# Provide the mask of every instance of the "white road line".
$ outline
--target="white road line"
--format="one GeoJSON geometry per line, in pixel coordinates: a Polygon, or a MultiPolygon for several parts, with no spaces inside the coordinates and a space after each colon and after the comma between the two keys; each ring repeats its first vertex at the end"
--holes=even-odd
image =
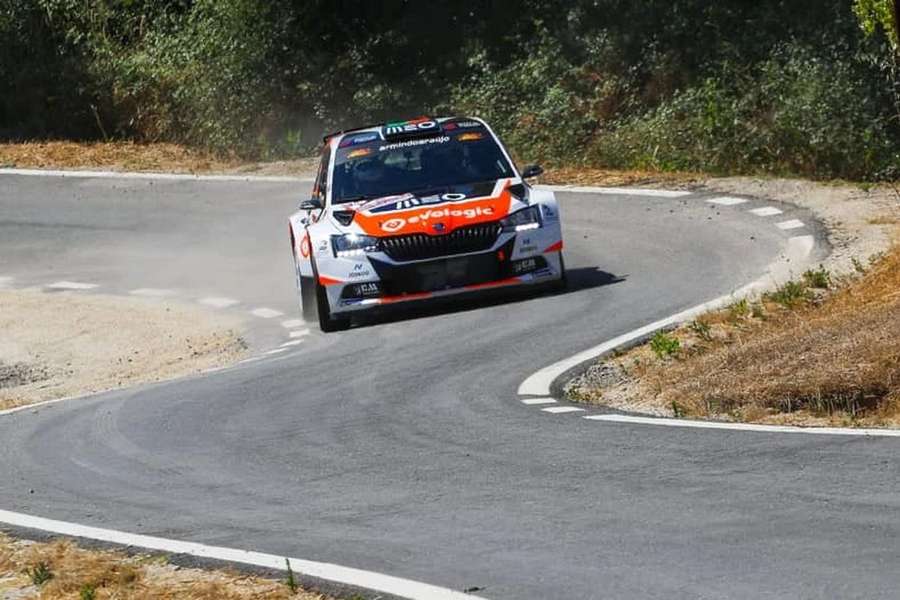
{"type": "Polygon", "coordinates": [[[764,207],[760,208],[754,209],[747,211],[759,217],[765,217],[778,215],[784,212],[774,207],[764,207]]]}
{"type": "Polygon", "coordinates": [[[301,319],[292,319],[290,320],[286,320],[281,322],[282,327],[289,329],[294,329],[299,327],[303,327],[307,323],[301,319]]]}
{"type": "Polygon", "coordinates": [[[234,299],[223,297],[206,297],[198,300],[198,303],[217,308],[225,308],[239,304],[239,301],[234,299]]]}
{"type": "Polygon", "coordinates": [[[644,417],[621,415],[590,415],[582,418],[589,420],[607,422],[662,426],[689,428],[731,430],[770,433],[792,433],[826,435],[861,436],[888,437],[900,437],[900,430],[864,429],[813,427],[801,427],[766,425],[688,420],[653,417],[644,417]]]}
{"type": "Polygon", "coordinates": [[[540,409],[544,412],[555,414],[561,414],[579,412],[585,412],[585,409],[575,407],[567,406],[562,406],[558,407],[552,407],[540,409]]]}
{"type": "Polygon", "coordinates": [[[59,281],[47,285],[44,287],[49,289],[72,290],[86,290],[98,288],[99,285],[90,283],[67,281],[59,281]]]}
{"type": "Polygon", "coordinates": [[[250,363],[262,360],[265,357],[261,356],[257,356],[255,357],[248,358],[240,361],[236,364],[243,364],[250,363]]]}
{"type": "Polygon", "coordinates": [[[294,331],[289,332],[289,337],[292,338],[298,338],[306,336],[310,334],[309,328],[305,329],[294,331]]]}
{"type": "Polygon", "coordinates": [[[518,396],[549,396],[551,392],[551,385],[559,376],[583,363],[592,360],[623,345],[653,334],[657,331],[688,321],[704,313],[727,305],[738,299],[769,288],[791,279],[797,269],[804,265],[815,245],[815,239],[812,235],[791,237],[780,260],[770,265],[767,273],[762,277],[729,295],[725,295],[619,336],[550,365],[529,376],[518,388],[518,396]]]}
{"type": "Polygon", "coordinates": [[[805,227],[805,222],[795,219],[778,223],[776,226],[782,230],[790,230],[797,229],[805,227]]]}
{"type": "Polygon", "coordinates": [[[264,307],[260,307],[262,308],[257,308],[250,311],[250,314],[260,318],[269,319],[282,316],[285,314],[280,311],[264,307]]]}
{"type": "Polygon", "coordinates": [[[140,288],[129,291],[129,294],[137,296],[161,298],[162,297],[167,297],[175,295],[175,291],[170,289],[150,288],[140,288]]]}
{"type": "Polygon", "coordinates": [[[582,186],[554,185],[539,185],[535,188],[556,192],[585,193],[612,195],[643,196],[652,197],[675,198],[686,196],[691,194],[691,192],[666,190],[627,188],[582,186]]]}
{"type": "Polygon", "coordinates": [[[87,539],[171,554],[180,554],[253,566],[280,571],[285,571],[287,559],[293,571],[304,576],[358,587],[413,600],[485,600],[479,597],[424,583],[383,574],[344,566],[245,550],[201,544],[93,527],[0,510],[0,522],[11,526],[43,531],[65,536],[87,539]]]}
{"type": "Polygon", "coordinates": [[[710,203],[725,206],[733,206],[743,204],[748,202],[748,200],[742,198],[732,197],[718,197],[716,198],[708,199],[707,202],[710,203]]]}
{"type": "Polygon", "coordinates": [[[521,402],[526,405],[537,405],[556,404],[557,402],[554,398],[546,397],[544,398],[531,398],[521,399],[521,402]]]}
{"type": "Polygon", "coordinates": [[[126,179],[159,180],[217,181],[228,182],[262,182],[285,183],[294,182],[309,183],[313,182],[314,178],[305,177],[277,176],[227,175],[199,175],[187,174],[98,171],[54,170],[30,169],[0,168],[0,175],[36,176],[77,178],[126,179]]]}
{"type": "Polygon", "coordinates": [[[263,354],[268,355],[272,355],[284,352],[290,349],[288,348],[278,348],[267,351],[263,354]]]}
{"type": "Polygon", "coordinates": [[[296,340],[285,342],[280,345],[280,347],[291,347],[299,345],[303,343],[302,339],[298,340],[296,340]]]}

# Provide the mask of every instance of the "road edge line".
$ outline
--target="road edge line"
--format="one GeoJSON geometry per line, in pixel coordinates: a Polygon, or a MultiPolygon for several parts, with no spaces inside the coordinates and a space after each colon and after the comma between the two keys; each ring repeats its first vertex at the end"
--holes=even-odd
{"type": "Polygon", "coordinates": [[[42,531],[70,537],[94,540],[124,546],[241,564],[279,571],[286,571],[286,560],[290,561],[291,569],[298,575],[375,591],[413,600],[485,600],[477,596],[429,584],[375,572],[333,564],[288,557],[252,551],[175,540],[94,527],[0,510],[0,522],[10,526],[42,531]]]}

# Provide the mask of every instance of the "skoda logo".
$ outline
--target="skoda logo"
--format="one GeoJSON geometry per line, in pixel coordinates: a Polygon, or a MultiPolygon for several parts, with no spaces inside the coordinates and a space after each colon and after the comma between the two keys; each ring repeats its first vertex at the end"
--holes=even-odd
{"type": "Polygon", "coordinates": [[[433,225],[433,229],[438,232],[442,232],[446,229],[445,225],[442,223],[436,223],[433,225]]]}

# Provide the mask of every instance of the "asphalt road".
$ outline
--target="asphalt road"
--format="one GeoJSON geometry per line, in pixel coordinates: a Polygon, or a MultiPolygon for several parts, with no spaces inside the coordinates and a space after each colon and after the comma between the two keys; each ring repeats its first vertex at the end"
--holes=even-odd
{"type": "MultiPolygon", "coordinates": [[[[0,417],[0,508],[101,527],[338,563],[458,589],[477,587],[488,598],[896,598],[900,587],[900,502],[896,440],[663,428],[592,422],[570,415],[548,415],[518,402],[517,385],[541,366],[734,289],[759,277],[791,236],[740,207],[715,207],[696,197],[677,199],[560,193],[572,291],[560,295],[460,303],[446,310],[419,310],[326,336],[316,333],[298,351],[197,378],[78,400],[0,417]]],[[[107,292],[143,286],[170,286],[202,294],[225,293],[286,311],[296,311],[285,218],[308,187],[296,184],[81,180],[4,176],[0,178],[0,273],[24,283],[52,278],[97,281],[107,292]]]]}

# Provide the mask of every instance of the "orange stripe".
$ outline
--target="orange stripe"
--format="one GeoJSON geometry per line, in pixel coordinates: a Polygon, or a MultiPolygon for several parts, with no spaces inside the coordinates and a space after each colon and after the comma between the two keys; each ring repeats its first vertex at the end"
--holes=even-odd
{"type": "Polygon", "coordinates": [[[563,243],[561,239],[560,241],[550,246],[546,249],[545,249],[543,253],[547,253],[558,252],[562,250],[563,248],[563,243]]]}
{"type": "Polygon", "coordinates": [[[343,281],[336,279],[323,276],[319,275],[319,284],[326,286],[344,283],[343,281]]]}
{"type": "Polygon", "coordinates": [[[429,292],[422,292],[420,293],[412,293],[403,295],[395,296],[385,296],[380,299],[382,303],[390,303],[431,297],[433,295],[429,292]]]}
{"type": "Polygon", "coordinates": [[[518,283],[522,280],[516,277],[486,283],[474,284],[466,286],[465,285],[465,289],[470,290],[487,288],[494,287],[498,287],[518,283]]]}

